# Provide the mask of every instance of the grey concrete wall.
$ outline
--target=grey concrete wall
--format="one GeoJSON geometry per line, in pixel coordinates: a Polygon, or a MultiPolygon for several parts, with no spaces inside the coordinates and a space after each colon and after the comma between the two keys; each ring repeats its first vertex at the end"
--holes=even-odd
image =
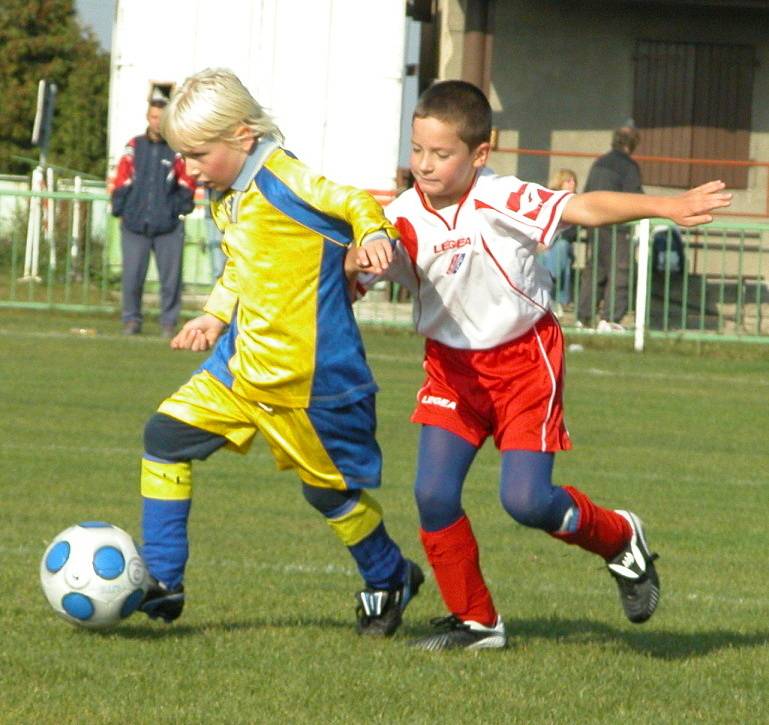
{"type": "MultiPolygon", "coordinates": [[[[634,77],[633,55],[637,39],[688,42],[734,43],[755,45],[758,62],[754,82],[751,155],[754,160],[769,162],[769,11],[724,9],[710,6],[694,7],[651,2],[600,2],[593,0],[496,0],[491,99],[495,112],[493,121],[500,130],[500,146],[598,152],[608,149],[612,130],[632,114],[634,77]]],[[[492,163],[499,172],[516,173],[527,180],[546,181],[552,167],[567,166],[576,170],[583,183],[591,160],[493,154],[492,163]]],[[[451,40],[442,47],[441,67],[445,77],[458,77],[462,48],[457,31],[461,26],[461,3],[456,0],[442,2],[445,27],[451,29],[451,40]]],[[[752,172],[755,193],[739,193],[734,207],[744,210],[765,210],[767,170],[761,168],[752,172]]]]}

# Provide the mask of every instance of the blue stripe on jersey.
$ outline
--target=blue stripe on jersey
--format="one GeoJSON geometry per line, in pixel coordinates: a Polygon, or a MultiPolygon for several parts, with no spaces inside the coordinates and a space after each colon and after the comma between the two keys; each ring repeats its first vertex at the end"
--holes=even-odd
{"type": "Polygon", "coordinates": [[[336,407],[349,404],[378,390],[366,361],[364,349],[359,330],[352,311],[344,269],[344,259],[347,249],[325,240],[318,283],[316,332],[315,368],[311,391],[311,406],[336,407]],[[346,391],[340,395],[339,390],[346,391]]]}
{"type": "Polygon", "coordinates": [[[233,313],[232,321],[227,330],[218,340],[213,351],[200,368],[194,372],[198,373],[205,370],[231,390],[235,378],[227,365],[235,353],[235,343],[237,338],[238,332],[236,320],[237,316],[237,309],[233,313]]]}
{"type": "Polygon", "coordinates": [[[324,237],[340,244],[347,245],[352,241],[353,235],[351,226],[342,220],[336,219],[317,210],[293,191],[269,169],[263,166],[257,173],[254,179],[257,186],[271,204],[281,212],[324,237]]]}
{"type": "Polygon", "coordinates": [[[372,488],[379,487],[381,480],[382,457],[380,448],[375,438],[376,426],[375,396],[372,394],[348,406],[331,409],[312,405],[306,412],[324,448],[334,464],[342,474],[348,489],[372,488]]]}

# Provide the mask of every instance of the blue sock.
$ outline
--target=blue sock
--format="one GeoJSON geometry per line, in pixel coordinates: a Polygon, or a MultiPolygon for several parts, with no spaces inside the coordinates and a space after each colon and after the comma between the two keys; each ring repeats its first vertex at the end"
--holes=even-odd
{"type": "Polygon", "coordinates": [[[347,547],[355,560],[360,573],[368,587],[379,590],[390,590],[402,585],[405,574],[405,561],[399,548],[387,533],[384,524],[380,523],[366,538],[354,545],[347,547]]]}
{"type": "Polygon", "coordinates": [[[182,582],[189,551],[188,545],[187,526],[192,500],[165,500],[143,497],[143,506],[142,523],[144,543],[142,547],[142,556],[151,575],[171,589],[177,588],[182,582]]]}

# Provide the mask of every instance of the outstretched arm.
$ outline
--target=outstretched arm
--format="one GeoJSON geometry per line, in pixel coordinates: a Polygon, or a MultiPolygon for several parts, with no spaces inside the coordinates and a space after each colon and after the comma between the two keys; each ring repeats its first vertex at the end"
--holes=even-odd
{"type": "Polygon", "coordinates": [[[626,222],[649,217],[661,217],[670,219],[680,226],[695,226],[711,222],[713,218],[711,212],[729,205],[732,197],[731,193],[724,191],[726,185],[721,181],[712,181],[675,196],[658,196],[600,191],[577,194],[569,199],[562,215],[562,223],[593,227],[626,222]]]}

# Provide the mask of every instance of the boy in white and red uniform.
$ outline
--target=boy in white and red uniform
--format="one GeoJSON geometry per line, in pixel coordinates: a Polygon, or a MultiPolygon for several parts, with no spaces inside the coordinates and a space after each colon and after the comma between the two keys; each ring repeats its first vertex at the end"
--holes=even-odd
{"type": "Polygon", "coordinates": [[[617,581],[625,614],[633,622],[644,622],[654,613],[659,597],[659,582],[641,522],[631,511],[603,509],[577,488],[553,486],[551,478],[555,452],[572,447],[563,417],[563,338],[558,322],[550,311],[550,278],[534,259],[538,245],[548,246],[562,224],[601,226],[650,216],[670,218],[683,226],[708,223],[711,211],[730,203],[722,182],[712,182],[675,197],[599,192],[578,195],[549,189],[508,176],[500,178],[484,168],[490,148],[491,110],[482,91],[464,81],[447,81],[434,85],[421,96],[413,117],[411,167],[416,183],[385,210],[402,235],[395,247],[377,240],[348,255],[347,272],[368,272],[364,285],[380,274],[407,286],[413,294],[415,329],[426,337],[425,378],[411,421],[422,424],[415,490],[424,548],[450,616],[436,622],[439,631],[412,644],[426,650],[499,648],[506,646],[506,630],[481,573],[477,543],[461,503],[462,486],[473,458],[489,435],[502,453],[500,496],[503,507],[519,523],[544,530],[560,540],[600,555],[617,581]]]}

